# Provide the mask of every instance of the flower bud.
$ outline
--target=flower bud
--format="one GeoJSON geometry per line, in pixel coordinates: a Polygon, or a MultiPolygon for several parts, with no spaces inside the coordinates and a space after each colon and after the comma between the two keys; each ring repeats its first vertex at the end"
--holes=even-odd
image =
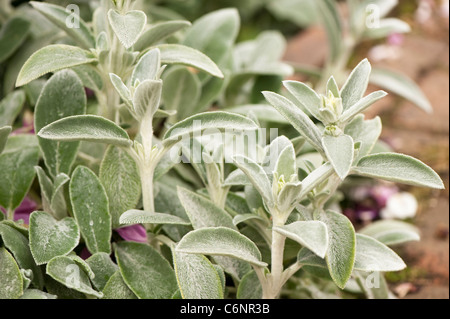
{"type": "Polygon", "coordinates": [[[338,97],[335,97],[331,91],[328,91],[328,96],[321,96],[321,107],[319,110],[320,114],[325,125],[337,123],[343,112],[343,108],[342,99],[338,97]]]}

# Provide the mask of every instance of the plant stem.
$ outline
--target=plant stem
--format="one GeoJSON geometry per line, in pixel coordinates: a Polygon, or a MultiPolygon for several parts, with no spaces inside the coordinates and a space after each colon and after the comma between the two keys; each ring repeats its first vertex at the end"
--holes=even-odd
{"type": "Polygon", "coordinates": [[[7,211],[7,219],[11,221],[15,220],[14,219],[14,215],[15,211],[10,208],[8,208],[7,211]]]}
{"type": "Polygon", "coordinates": [[[155,211],[154,204],[153,181],[154,175],[154,170],[153,165],[149,166],[141,165],[140,169],[140,173],[142,190],[143,206],[145,211],[152,213],[156,212],[155,211]]]}
{"type": "Polygon", "coordinates": [[[263,298],[274,299],[278,298],[281,290],[282,284],[282,276],[284,268],[283,269],[284,250],[286,237],[282,235],[275,231],[272,231],[272,245],[271,268],[270,280],[271,280],[269,295],[267,296],[263,296],[263,298]]]}

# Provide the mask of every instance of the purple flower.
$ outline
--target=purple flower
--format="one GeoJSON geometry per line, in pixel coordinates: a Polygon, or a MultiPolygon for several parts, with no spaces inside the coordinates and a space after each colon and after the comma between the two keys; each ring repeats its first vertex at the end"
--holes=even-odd
{"type": "MultiPolygon", "coordinates": [[[[14,215],[14,219],[15,221],[22,220],[25,222],[23,223],[29,225],[29,220],[30,214],[36,210],[37,208],[37,203],[31,199],[27,196],[26,196],[19,207],[15,210],[14,215]]],[[[6,210],[4,208],[0,208],[1,211],[6,214],[6,210]]]]}
{"type": "Polygon", "coordinates": [[[371,192],[371,196],[376,202],[380,208],[384,208],[389,199],[390,198],[394,195],[398,193],[398,188],[394,186],[390,186],[380,185],[372,188],[371,192]]]}
{"type": "Polygon", "coordinates": [[[139,224],[135,225],[129,226],[119,228],[114,230],[126,241],[131,241],[143,243],[147,243],[148,239],[147,237],[147,233],[145,227],[139,224]]]}
{"type": "Polygon", "coordinates": [[[35,134],[34,123],[34,118],[32,113],[30,112],[25,112],[23,116],[22,123],[22,127],[15,130],[11,133],[11,135],[28,134],[35,134]]]}
{"type": "Polygon", "coordinates": [[[404,38],[405,38],[404,34],[398,33],[392,33],[392,34],[388,36],[387,41],[388,44],[394,46],[401,46],[404,42],[404,38]]]}
{"type": "Polygon", "coordinates": [[[358,205],[354,211],[356,218],[360,221],[364,223],[370,222],[378,218],[379,216],[379,212],[377,208],[373,207],[369,207],[360,205],[359,207],[358,205]]]}
{"type": "Polygon", "coordinates": [[[92,257],[92,255],[86,247],[85,247],[81,250],[80,255],[80,257],[84,260],[88,259],[91,255],[92,257]]]}

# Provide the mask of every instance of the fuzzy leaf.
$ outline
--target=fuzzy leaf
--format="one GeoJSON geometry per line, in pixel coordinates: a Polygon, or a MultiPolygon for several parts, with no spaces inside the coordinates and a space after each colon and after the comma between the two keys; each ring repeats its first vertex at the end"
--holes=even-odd
{"type": "Polygon", "coordinates": [[[51,4],[32,1],[31,0],[30,4],[53,23],[57,26],[63,30],[81,46],[86,49],[95,48],[95,39],[88,26],[79,16],[76,16],[77,21],[80,25],[76,27],[72,27],[66,22],[74,20],[72,12],[68,11],[63,7],[51,4]]]}
{"type": "Polygon", "coordinates": [[[262,299],[262,287],[257,275],[254,271],[251,271],[243,277],[239,285],[237,293],[237,299],[262,299]]]}
{"type": "MultiPolygon", "coordinates": [[[[70,116],[81,115],[86,113],[86,96],[83,84],[75,73],[70,70],[64,70],[55,74],[46,83],[40,95],[35,108],[35,130],[38,132],[47,125],[63,118],[70,116]]],[[[55,177],[60,173],[64,173],[69,174],[73,163],[75,161],[80,142],[61,142],[48,140],[38,137],[39,144],[43,154],[46,165],[51,175],[55,177]]]]}
{"type": "Polygon", "coordinates": [[[403,270],[406,266],[402,259],[391,249],[375,239],[365,235],[360,234],[356,234],[356,254],[354,268],[355,270],[366,271],[379,271],[383,272],[392,271],[398,271],[403,270]]]}
{"type": "Polygon", "coordinates": [[[301,82],[293,81],[286,81],[282,83],[295,99],[295,102],[300,105],[300,109],[305,109],[309,111],[315,118],[320,120],[321,118],[319,111],[319,109],[321,106],[321,99],[314,90],[305,84],[301,82]]]}
{"type": "Polygon", "coordinates": [[[9,135],[12,129],[11,126],[5,126],[0,128],[0,154],[2,153],[4,149],[9,135]]]}
{"type": "Polygon", "coordinates": [[[161,41],[175,33],[191,25],[190,21],[177,20],[172,21],[166,21],[162,22],[152,25],[145,31],[142,34],[136,43],[135,42],[134,49],[137,51],[143,51],[147,48],[161,41]]]}
{"type": "Polygon", "coordinates": [[[277,232],[299,243],[313,252],[320,257],[324,259],[328,248],[328,239],[327,226],[323,222],[317,221],[299,221],[288,225],[272,228],[277,232]]]}
{"type": "Polygon", "coordinates": [[[234,230],[223,227],[218,227],[216,228],[204,228],[193,231],[184,236],[177,246],[175,251],[186,253],[224,256],[236,258],[250,263],[259,267],[265,267],[268,265],[261,261],[261,254],[256,245],[251,240],[234,230]]]}
{"type": "Polygon", "coordinates": [[[97,176],[87,167],[78,166],[73,173],[69,188],[70,198],[72,205],[74,216],[80,228],[81,234],[85,241],[88,249],[92,254],[99,252],[111,253],[110,241],[112,233],[111,228],[111,216],[109,212],[109,208],[108,199],[105,190],[97,176]]]}
{"type": "Polygon", "coordinates": [[[179,64],[188,66],[196,68],[205,72],[211,75],[219,78],[223,78],[224,76],[222,72],[214,62],[208,57],[204,54],[197,50],[190,48],[186,46],[175,44],[165,44],[156,46],[161,50],[161,62],[164,64],[179,64]]]}
{"type": "Polygon", "coordinates": [[[156,80],[159,71],[161,66],[161,55],[159,49],[154,49],[149,51],[144,55],[140,59],[136,65],[133,71],[131,79],[131,83],[133,87],[138,79],[141,83],[147,80],[156,80]]]}
{"type": "Polygon", "coordinates": [[[53,258],[57,256],[63,256],[68,254],[78,245],[80,237],[79,227],[73,218],[67,217],[59,221],[55,219],[47,213],[43,212],[35,212],[30,215],[30,228],[29,239],[31,252],[37,264],[39,265],[47,263],[53,258]]]}
{"type": "Polygon", "coordinates": [[[128,287],[133,291],[136,296],[141,299],[169,299],[177,289],[177,284],[175,274],[168,261],[161,256],[155,249],[145,244],[130,242],[121,242],[115,245],[116,258],[123,278],[128,287]]]}
{"type": "Polygon", "coordinates": [[[221,279],[213,265],[205,256],[183,253],[174,251],[173,256],[175,270],[179,288],[183,299],[224,299],[221,279]]]}
{"type": "Polygon", "coordinates": [[[23,295],[19,298],[22,299],[34,299],[32,300],[41,299],[57,299],[57,296],[44,292],[40,290],[34,289],[28,289],[26,290],[25,290],[23,295]]]}
{"type": "Polygon", "coordinates": [[[377,154],[371,155],[362,158],[356,167],[354,167],[352,173],[363,176],[375,178],[411,185],[428,187],[438,189],[443,189],[444,185],[439,175],[428,166],[416,159],[407,155],[391,153],[381,153],[377,154]]]}
{"type": "Polygon", "coordinates": [[[132,103],[130,90],[129,90],[120,77],[113,73],[108,74],[112,83],[117,92],[125,104],[126,104],[131,107],[132,107],[132,103]]]}
{"type": "Polygon", "coordinates": [[[139,172],[136,164],[132,157],[120,148],[113,146],[109,146],[106,152],[100,167],[99,177],[108,197],[109,207],[112,223],[112,228],[116,228],[120,225],[119,218],[127,210],[135,208],[139,200],[141,193],[141,185],[139,172]]]}
{"type": "Polygon", "coordinates": [[[128,210],[120,216],[120,224],[147,224],[145,223],[152,224],[160,224],[183,225],[191,225],[191,223],[177,216],[169,214],[161,213],[152,213],[144,211],[138,210],[128,210]]]}
{"type": "Polygon", "coordinates": [[[111,121],[99,116],[89,115],[81,115],[77,116],[72,116],[61,119],[46,126],[39,131],[38,136],[42,138],[58,141],[84,141],[104,143],[125,147],[129,147],[132,143],[125,130],[124,130],[111,121]]]}
{"type": "Polygon", "coordinates": [[[341,90],[341,94],[344,110],[347,110],[354,105],[360,100],[362,99],[364,95],[367,90],[370,75],[372,67],[368,60],[365,59],[359,63],[351,73],[341,90]]]}
{"type": "Polygon", "coordinates": [[[135,10],[129,11],[124,15],[112,9],[108,11],[108,18],[111,26],[114,32],[120,41],[127,49],[133,46],[136,42],[144,30],[147,22],[147,17],[145,13],[141,11],[135,10]]]}
{"type": "Polygon", "coordinates": [[[297,175],[296,157],[294,148],[292,144],[282,150],[276,164],[275,171],[278,175],[278,177],[284,176],[285,180],[285,181],[289,181],[290,177],[293,175],[297,175]]]}
{"type": "Polygon", "coordinates": [[[18,299],[23,293],[23,280],[18,266],[12,255],[3,247],[0,247],[0,269],[3,269],[0,273],[0,287],[3,287],[0,290],[0,299],[18,299]]]}
{"type": "Polygon", "coordinates": [[[140,84],[136,89],[135,93],[133,97],[133,104],[135,112],[138,118],[148,117],[152,118],[158,109],[159,108],[163,85],[162,80],[146,80],[140,84]]]}
{"type": "Polygon", "coordinates": [[[343,113],[341,118],[340,121],[344,122],[344,123],[349,121],[354,118],[358,114],[363,112],[369,107],[378,101],[388,95],[387,94],[387,93],[383,91],[376,91],[363,98],[350,107],[343,113]]]}
{"type": "Polygon", "coordinates": [[[24,90],[17,90],[10,93],[4,98],[0,102],[0,126],[12,126],[23,107],[26,98],[24,90]]]}
{"type": "Polygon", "coordinates": [[[345,134],[351,136],[355,143],[361,143],[361,144],[356,160],[357,161],[363,157],[370,154],[374,148],[381,134],[382,129],[382,125],[381,120],[379,117],[369,120],[364,120],[364,115],[359,115],[345,127],[345,134]]]}
{"type": "Polygon", "coordinates": [[[356,237],[353,225],[344,215],[331,211],[322,212],[319,219],[327,225],[329,240],[328,250],[326,256],[326,260],[331,276],[333,280],[339,288],[344,289],[344,288],[352,273],[355,261],[356,247],[356,237]]]}
{"type": "Polygon", "coordinates": [[[34,53],[25,63],[19,73],[16,84],[17,87],[22,86],[48,73],[57,71],[63,69],[85,64],[91,63],[96,61],[96,57],[90,52],[77,47],[60,44],[50,45],[43,48],[34,53]]]}
{"type": "Polygon", "coordinates": [[[5,22],[2,26],[0,30],[0,63],[2,63],[14,54],[15,51],[22,45],[29,34],[30,29],[31,25],[30,22],[20,17],[14,17],[5,22]]]}
{"type": "Polygon", "coordinates": [[[97,289],[101,291],[104,289],[107,283],[110,279],[118,270],[118,266],[113,262],[108,254],[100,252],[89,257],[86,261],[92,271],[95,275],[95,277],[91,279],[92,282],[97,289]]]}
{"type": "Polygon", "coordinates": [[[384,244],[389,246],[391,245],[395,245],[411,241],[419,241],[420,239],[419,231],[416,227],[411,224],[400,221],[392,220],[381,220],[370,224],[359,231],[360,233],[374,238],[384,244]]]}
{"type": "Polygon", "coordinates": [[[342,181],[344,180],[350,171],[354,158],[354,143],[352,137],[347,135],[343,135],[336,137],[327,135],[322,138],[322,142],[328,159],[331,163],[336,172],[342,181]]]}
{"type": "Polygon", "coordinates": [[[119,300],[128,299],[137,299],[136,295],[130,290],[124,281],[121,274],[119,270],[112,275],[106,284],[102,292],[103,294],[103,299],[121,299],[119,300]]]}

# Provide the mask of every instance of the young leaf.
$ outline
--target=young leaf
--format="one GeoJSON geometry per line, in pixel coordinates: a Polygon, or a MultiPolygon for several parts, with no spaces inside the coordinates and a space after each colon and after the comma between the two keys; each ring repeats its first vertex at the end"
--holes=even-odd
{"type": "Polygon", "coordinates": [[[411,241],[419,241],[420,239],[419,231],[416,227],[411,224],[405,222],[393,220],[382,220],[370,224],[359,231],[360,233],[374,238],[384,244],[389,246],[391,245],[395,245],[411,241]]]}
{"type": "Polygon", "coordinates": [[[328,135],[325,135],[322,139],[323,146],[328,159],[337,173],[341,180],[345,179],[349,172],[353,163],[354,157],[354,143],[352,137],[346,135],[342,135],[337,137],[328,135]]]}
{"type": "Polygon", "coordinates": [[[288,145],[284,150],[282,150],[276,164],[275,171],[278,175],[278,177],[284,176],[284,180],[288,181],[292,175],[297,175],[296,157],[294,148],[292,144],[288,145]]]}
{"type": "Polygon", "coordinates": [[[323,222],[317,221],[299,221],[288,225],[276,227],[273,228],[275,231],[299,243],[313,252],[319,257],[324,258],[328,248],[328,239],[327,226],[323,222]]]}
{"type": "Polygon", "coordinates": [[[428,166],[416,159],[407,155],[391,153],[380,153],[364,157],[359,161],[357,166],[353,168],[352,173],[363,176],[375,178],[411,185],[428,187],[438,189],[443,189],[444,185],[439,175],[428,166]]]}
{"type": "Polygon", "coordinates": [[[378,39],[387,37],[392,34],[403,33],[407,33],[411,31],[410,25],[406,22],[397,18],[387,18],[379,20],[379,25],[375,28],[367,28],[364,33],[364,37],[372,39],[378,39]]]}
{"type": "Polygon", "coordinates": [[[406,266],[402,259],[391,249],[378,241],[368,236],[360,234],[356,234],[356,254],[354,268],[355,270],[366,271],[379,271],[383,272],[392,271],[398,271],[403,270],[406,266]]]}
{"type": "Polygon", "coordinates": [[[177,192],[178,192],[178,196],[192,224],[194,229],[198,229],[206,227],[217,227],[221,226],[236,229],[231,218],[226,211],[218,207],[211,201],[203,197],[184,188],[178,187],[177,192]]]}
{"type": "Polygon", "coordinates": [[[312,172],[302,181],[302,190],[300,196],[299,194],[299,198],[303,198],[305,196],[311,191],[318,186],[327,179],[334,173],[334,169],[332,165],[330,163],[326,163],[312,172]]]}
{"type": "Polygon", "coordinates": [[[153,117],[159,107],[162,91],[163,86],[161,80],[145,80],[144,82],[140,83],[135,92],[133,99],[133,104],[135,112],[138,118],[149,117],[153,117]]]}
{"type": "Polygon", "coordinates": [[[20,140],[20,136],[14,136],[9,138],[4,151],[0,156],[0,206],[12,211],[18,207],[24,198],[30,188],[35,176],[34,166],[38,164],[38,149],[36,146],[28,147],[23,144],[19,144],[17,149],[8,149],[9,145],[13,144],[15,141],[20,140]]]}
{"type": "Polygon", "coordinates": [[[0,247],[0,269],[3,269],[0,273],[0,287],[3,287],[0,290],[0,299],[18,299],[23,293],[23,280],[18,266],[12,255],[4,247],[0,247]]]}
{"type": "Polygon", "coordinates": [[[130,90],[129,90],[120,77],[113,73],[108,74],[112,83],[117,92],[123,101],[127,106],[132,107],[133,105],[132,103],[130,90]]]}
{"type": "Polygon", "coordinates": [[[137,51],[143,51],[147,48],[161,41],[175,33],[191,25],[190,21],[178,20],[172,21],[166,21],[162,22],[152,25],[145,31],[141,35],[136,43],[135,42],[134,49],[137,51]]]}
{"type": "Polygon", "coordinates": [[[106,151],[100,167],[99,177],[108,197],[109,203],[109,209],[112,221],[112,228],[116,228],[120,225],[119,218],[127,210],[135,208],[139,200],[141,193],[141,185],[139,172],[136,164],[132,157],[120,148],[111,145],[106,151]]]}
{"type": "Polygon", "coordinates": [[[255,271],[250,272],[244,276],[239,284],[237,292],[237,299],[262,299],[262,287],[258,277],[255,271]]]}
{"type": "MultiPolygon", "coordinates": [[[[86,110],[86,96],[83,84],[75,73],[70,70],[64,70],[53,75],[45,85],[40,95],[35,108],[35,130],[38,132],[47,125],[65,117],[85,114],[86,110]]],[[[38,137],[39,144],[43,154],[45,163],[52,177],[56,177],[60,173],[64,173],[69,174],[73,163],[75,161],[80,142],[60,142],[48,140],[38,137]]]]}
{"type": "Polygon", "coordinates": [[[240,155],[234,157],[234,161],[235,165],[239,168],[246,174],[248,178],[261,195],[267,204],[272,204],[274,200],[272,194],[272,185],[269,180],[269,179],[264,170],[260,165],[250,159],[240,155]]]}
{"type": "Polygon", "coordinates": [[[4,98],[0,102],[0,126],[12,126],[23,107],[26,98],[24,90],[17,90],[10,93],[4,98]]]}
{"type": "Polygon", "coordinates": [[[361,143],[357,157],[355,160],[357,161],[363,157],[370,154],[374,148],[381,134],[382,129],[382,125],[381,120],[379,117],[369,120],[364,120],[364,115],[359,115],[354,118],[345,128],[345,134],[351,136],[355,143],[361,143]]]}
{"type": "Polygon", "coordinates": [[[363,98],[350,107],[343,113],[341,118],[340,121],[344,123],[348,122],[360,113],[364,112],[366,109],[387,95],[387,93],[383,91],[376,91],[363,98]]]}
{"type": "Polygon", "coordinates": [[[320,120],[322,117],[320,116],[319,109],[321,106],[321,99],[314,90],[305,84],[301,82],[295,81],[286,81],[282,83],[285,87],[292,95],[295,99],[295,102],[300,105],[300,109],[305,109],[309,111],[315,118],[320,120]]]}
{"type": "Polygon", "coordinates": [[[81,46],[86,49],[95,48],[95,39],[85,21],[83,21],[78,15],[76,18],[78,23],[76,27],[71,27],[71,25],[67,23],[71,18],[71,16],[74,14],[69,11],[66,11],[66,8],[59,6],[51,4],[32,1],[31,0],[30,4],[53,23],[57,26],[63,30],[71,37],[81,46]]]}
{"type": "Polygon", "coordinates": [[[16,84],[17,87],[22,86],[48,73],[57,71],[63,69],[85,64],[91,63],[96,61],[96,57],[90,52],[77,47],[60,44],[50,45],[43,48],[34,53],[25,63],[19,73],[16,84]]]}
{"type": "Polygon", "coordinates": [[[205,72],[211,75],[219,78],[223,78],[224,76],[222,72],[214,62],[208,57],[204,54],[197,50],[190,48],[186,46],[175,44],[165,44],[156,46],[161,50],[161,63],[166,64],[179,64],[188,66],[196,68],[205,72]]]}
{"type": "Polygon", "coordinates": [[[3,126],[5,127],[0,127],[0,155],[3,151],[5,146],[9,135],[12,129],[11,126],[3,126]]]}
{"type": "Polygon", "coordinates": [[[224,298],[221,280],[216,270],[209,260],[204,256],[200,255],[188,254],[174,251],[173,255],[175,271],[180,291],[183,299],[222,299],[224,298]]]}
{"type": "Polygon", "coordinates": [[[193,231],[184,236],[177,246],[175,250],[177,252],[196,254],[214,255],[232,257],[242,260],[259,267],[265,267],[268,265],[261,261],[261,254],[256,245],[251,240],[234,230],[223,227],[219,227],[215,228],[204,228],[193,231]]]}
{"type": "Polygon", "coordinates": [[[48,275],[58,282],[69,288],[82,293],[99,298],[103,298],[103,294],[93,289],[90,282],[90,278],[83,268],[75,261],[71,258],[67,256],[59,256],[54,258],[47,264],[46,271],[48,275]]]}
{"type": "Polygon", "coordinates": [[[268,102],[276,108],[293,126],[317,151],[322,151],[321,133],[317,127],[309,117],[301,110],[288,99],[278,94],[271,92],[262,92],[268,102]]]}
{"type": "Polygon", "coordinates": [[[226,130],[236,132],[254,130],[258,129],[258,126],[251,120],[243,116],[225,112],[218,111],[216,112],[210,112],[198,114],[188,118],[176,124],[169,129],[164,136],[164,142],[173,142],[193,135],[193,134],[202,132],[206,130],[217,129],[215,130],[224,131],[226,130]]]}
{"type": "Polygon", "coordinates": [[[57,256],[63,256],[69,254],[79,243],[80,234],[78,226],[74,219],[70,217],[65,218],[59,221],[56,220],[46,212],[35,212],[30,215],[30,224],[29,239],[31,252],[37,265],[48,263],[53,258],[57,256]]]}
{"type": "Polygon", "coordinates": [[[341,94],[344,110],[347,110],[354,105],[360,100],[362,99],[364,95],[367,90],[370,75],[371,71],[371,65],[367,59],[365,59],[359,63],[357,67],[353,70],[341,90],[341,94]]]}
{"type": "Polygon", "coordinates": [[[53,186],[52,194],[50,202],[50,209],[51,211],[57,219],[61,219],[67,216],[67,206],[64,191],[64,185],[70,180],[69,176],[63,173],[61,173],[56,176],[53,186]]]}
{"type": "Polygon", "coordinates": [[[144,30],[145,26],[147,22],[147,17],[145,13],[141,11],[135,10],[129,11],[124,15],[115,10],[110,9],[108,12],[108,18],[111,26],[114,32],[120,41],[127,49],[133,46],[136,42],[144,30]]]}
{"type": "Polygon", "coordinates": [[[321,213],[319,220],[326,224],[328,231],[329,241],[328,250],[326,256],[326,260],[330,274],[333,280],[339,288],[344,289],[344,288],[352,273],[355,261],[356,247],[356,237],[353,225],[344,215],[331,211],[321,213]]]}
{"type": "Polygon", "coordinates": [[[136,210],[128,210],[120,216],[120,224],[140,224],[140,223],[144,224],[148,223],[149,224],[162,224],[183,225],[191,225],[191,223],[177,216],[169,214],[159,213],[152,213],[144,211],[136,210]]]}
{"type": "Polygon", "coordinates": [[[91,279],[92,282],[97,289],[101,291],[104,289],[107,283],[110,279],[118,270],[118,266],[113,262],[108,254],[102,252],[96,253],[88,258],[86,261],[92,271],[95,275],[95,277],[91,279]]]}
{"type": "Polygon", "coordinates": [[[374,84],[398,95],[410,101],[428,113],[431,113],[433,109],[431,103],[422,91],[420,87],[409,78],[402,74],[389,70],[376,68],[372,71],[370,79],[370,83],[374,84]]]}
{"type": "Polygon", "coordinates": [[[123,147],[127,147],[131,146],[132,142],[125,130],[118,126],[113,122],[99,116],[89,115],[81,115],[77,116],[72,116],[61,119],[46,126],[39,131],[38,136],[42,138],[58,141],[86,141],[103,143],[115,145],[123,147]]]}
{"type": "Polygon", "coordinates": [[[136,295],[130,290],[124,281],[121,274],[118,269],[110,278],[106,284],[102,292],[103,294],[103,299],[121,299],[119,300],[128,299],[137,299],[136,295]]]}
{"type": "Polygon", "coordinates": [[[146,244],[131,242],[121,242],[115,245],[115,255],[124,281],[137,297],[141,299],[169,299],[177,289],[177,283],[175,274],[168,261],[161,256],[156,250],[146,244]]]}
{"type": "Polygon", "coordinates": [[[81,233],[86,243],[88,250],[93,254],[99,252],[104,252],[109,254],[111,252],[110,241],[112,233],[111,228],[111,216],[109,212],[109,208],[108,199],[104,189],[100,181],[94,173],[88,167],[78,166],[73,173],[69,188],[70,197],[74,216],[80,228],[81,233]]]}
{"type": "Polygon", "coordinates": [[[131,79],[131,83],[133,87],[138,79],[141,83],[147,80],[157,80],[157,76],[160,70],[161,64],[161,55],[159,49],[154,49],[149,51],[144,55],[140,59],[136,65],[132,74],[131,79]]]}

